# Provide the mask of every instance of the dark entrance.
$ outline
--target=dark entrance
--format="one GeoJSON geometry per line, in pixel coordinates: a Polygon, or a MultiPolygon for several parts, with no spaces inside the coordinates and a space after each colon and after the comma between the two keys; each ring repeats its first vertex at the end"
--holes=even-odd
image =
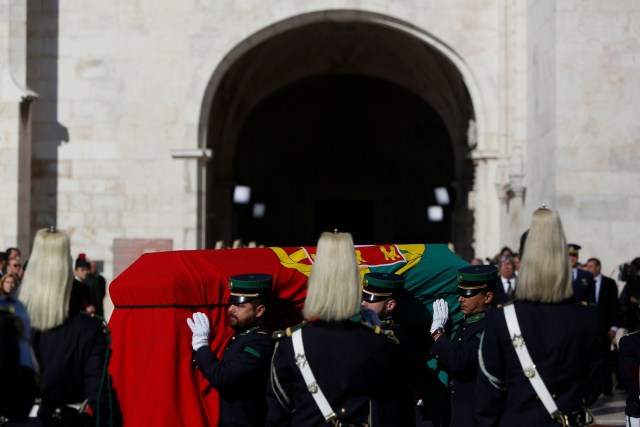
{"type": "Polygon", "coordinates": [[[330,20],[323,11],[293,18],[254,34],[231,51],[212,76],[205,98],[201,127],[214,157],[206,166],[203,217],[205,247],[211,247],[220,240],[228,245],[235,240],[275,246],[315,245],[320,232],[337,228],[354,233],[355,243],[454,243],[459,254],[465,258],[472,254],[473,216],[467,205],[467,194],[473,187],[473,167],[467,133],[474,114],[469,95],[459,69],[442,52],[410,33],[377,22],[388,22],[387,17],[365,12],[356,17],[348,11],[332,11],[330,20]],[[428,221],[427,208],[436,204],[434,188],[448,189],[450,204],[442,206],[442,222],[428,221]],[[251,187],[251,198],[248,204],[235,204],[231,198],[236,185],[251,187]],[[254,216],[255,205],[264,208],[264,216],[254,216]]]}
{"type": "Polygon", "coordinates": [[[251,202],[247,205],[234,204],[234,235],[246,242],[251,240],[268,245],[313,245],[321,232],[336,229],[352,232],[356,243],[405,243],[434,242],[445,243],[450,240],[450,216],[445,216],[442,222],[430,222],[427,217],[427,206],[435,205],[434,192],[435,187],[448,187],[453,178],[453,154],[450,141],[440,117],[424,101],[405,89],[380,79],[356,75],[325,75],[306,79],[283,89],[268,97],[254,109],[243,126],[238,141],[233,174],[234,182],[251,187],[251,202]],[[254,203],[264,204],[266,210],[263,218],[252,217],[254,203]]]}
{"type": "Polygon", "coordinates": [[[375,202],[371,200],[344,200],[340,201],[318,201],[315,206],[314,213],[315,223],[314,235],[319,236],[322,232],[335,230],[342,231],[349,231],[355,240],[361,244],[374,243],[380,243],[367,240],[374,236],[375,226],[372,213],[375,208],[375,202]]]}

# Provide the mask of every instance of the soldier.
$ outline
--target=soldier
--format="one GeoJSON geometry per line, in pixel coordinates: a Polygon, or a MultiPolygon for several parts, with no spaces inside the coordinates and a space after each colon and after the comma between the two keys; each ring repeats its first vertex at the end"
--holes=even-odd
{"type": "Polygon", "coordinates": [[[639,376],[640,354],[640,332],[636,331],[622,337],[619,342],[619,350],[618,354],[619,360],[619,377],[626,390],[626,397],[625,414],[627,418],[626,426],[633,427],[640,427],[640,397],[639,376]]]}
{"type": "Polygon", "coordinates": [[[194,361],[205,377],[220,394],[220,427],[237,426],[263,426],[265,422],[266,408],[265,392],[269,373],[269,365],[273,349],[273,342],[270,333],[263,324],[273,281],[272,276],[267,274],[244,274],[231,277],[229,281],[230,293],[228,315],[230,325],[235,331],[222,356],[219,360],[209,346],[210,323],[205,313],[197,312],[186,321],[193,333],[192,346],[194,353],[194,361]]]}
{"type": "Polygon", "coordinates": [[[418,355],[414,350],[416,346],[409,342],[409,337],[407,333],[393,318],[393,314],[398,302],[404,292],[405,277],[396,274],[371,272],[365,274],[362,289],[362,306],[371,310],[378,315],[382,328],[393,331],[394,335],[399,341],[399,350],[401,361],[400,372],[398,376],[398,392],[393,396],[399,398],[397,419],[399,425],[409,427],[415,424],[415,413],[413,397],[416,386],[414,382],[418,367],[418,355]]]}
{"type": "Polygon", "coordinates": [[[398,324],[394,322],[392,315],[393,311],[397,305],[398,299],[404,290],[404,279],[402,276],[390,273],[365,273],[362,288],[362,300],[361,305],[375,312],[378,316],[381,322],[381,327],[394,331],[395,335],[398,337],[404,333],[398,324]]]}
{"type": "Polygon", "coordinates": [[[268,410],[267,427],[318,427],[331,425],[356,427],[379,426],[391,427],[397,425],[392,398],[395,374],[397,345],[392,333],[367,324],[359,320],[361,296],[360,274],[352,238],[349,233],[332,233],[324,232],[318,242],[316,256],[309,279],[303,311],[305,322],[284,331],[277,331],[273,336],[279,339],[273,357],[271,372],[271,386],[267,391],[268,410]]]}
{"type": "Polygon", "coordinates": [[[534,212],[524,248],[521,273],[518,277],[514,302],[488,311],[479,354],[480,373],[476,381],[477,385],[474,413],[474,426],[569,426],[586,425],[592,417],[587,408],[596,400],[600,389],[602,356],[598,344],[600,337],[597,333],[597,314],[594,306],[577,303],[573,298],[572,279],[567,256],[567,245],[561,220],[557,213],[543,206],[534,212]]]}
{"type": "Polygon", "coordinates": [[[486,311],[490,308],[494,295],[498,273],[496,265],[480,265],[466,267],[459,269],[458,282],[459,301],[461,310],[464,315],[464,322],[456,333],[452,342],[445,333],[444,328],[448,320],[449,310],[446,300],[440,299],[433,302],[433,320],[431,328],[431,333],[434,340],[431,351],[442,367],[450,376],[451,410],[451,427],[467,427],[473,425],[473,414],[476,397],[476,379],[478,367],[478,350],[480,346],[481,336],[485,326],[485,319],[486,311]]]}
{"type": "Polygon", "coordinates": [[[578,267],[579,251],[582,247],[574,243],[568,245],[569,260],[573,276],[573,281],[572,283],[574,295],[574,299],[579,302],[590,304],[596,304],[595,293],[595,284],[593,276],[589,271],[585,271],[578,267]]]}

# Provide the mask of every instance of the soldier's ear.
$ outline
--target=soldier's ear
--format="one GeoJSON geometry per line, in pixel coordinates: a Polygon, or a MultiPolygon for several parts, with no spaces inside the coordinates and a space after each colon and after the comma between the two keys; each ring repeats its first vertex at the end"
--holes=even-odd
{"type": "Polygon", "coordinates": [[[490,291],[485,294],[485,303],[488,304],[492,301],[494,297],[494,293],[490,291]]]}
{"type": "Polygon", "coordinates": [[[265,311],[265,305],[259,304],[261,305],[257,305],[255,311],[256,309],[256,318],[263,316],[265,311]]]}
{"type": "Polygon", "coordinates": [[[393,310],[395,307],[397,303],[395,299],[390,299],[388,300],[387,301],[387,310],[393,310]]]}

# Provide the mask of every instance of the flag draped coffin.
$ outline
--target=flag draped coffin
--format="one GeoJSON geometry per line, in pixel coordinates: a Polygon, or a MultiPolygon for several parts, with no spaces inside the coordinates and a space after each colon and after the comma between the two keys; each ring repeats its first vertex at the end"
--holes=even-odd
{"type": "MultiPolygon", "coordinates": [[[[227,342],[233,334],[227,320],[228,277],[245,273],[266,273],[274,276],[273,293],[274,300],[268,311],[268,326],[277,329],[293,325],[302,320],[301,311],[306,293],[306,284],[315,256],[315,247],[271,247],[266,248],[176,251],[144,254],[111,283],[110,294],[115,307],[109,322],[112,352],[109,369],[126,425],[183,426],[216,426],[218,422],[218,395],[192,363],[191,332],[185,320],[196,311],[203,311],[208,315],[212,325],[210,346],[220,358],[227,342]]],[[[409,294],[409,304],[404,304],[399,314],[403,322],[429,327],[431,320],[431,304],[435,298],[445,298],[449,303],[454,323],[461,319],[456,291],[457,269],[469,264],[450,251],[446,245],[404,244],[356,246],[356,255],[363,274],[370,271],[402,274],[406,277],[405,287],[409,294]]]]}

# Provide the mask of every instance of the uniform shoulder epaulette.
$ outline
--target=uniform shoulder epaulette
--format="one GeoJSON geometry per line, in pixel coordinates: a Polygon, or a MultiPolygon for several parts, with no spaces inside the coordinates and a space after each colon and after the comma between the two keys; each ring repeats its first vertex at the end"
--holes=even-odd
{"type": "Polygon", "coordinates": [[[597,304],[593,303],[590,303],[586,301],[582,300],[580,303],[581,305],[586,307],[597,308],[597,304]]]}
{"type": "Polygon", "coordinates": [[[514,301],[512,300],[501,304],[497,304],[494,308],[499,309],[504,309],[504,307],[510,305],[514,304],[514,301]]]}
{"type": "Polygon", "coordinates": [[[79,314],[86,317],[96,319],[106,328],[107,327],[107,323],[105,318],[95,313],[91,313],[84,311],[80,310],[82,311],[78,311],[79,314]]]}
{"type": "Polygon", "coordinates": [[[292,333],[297,330],[301,329],[308,324],[308,320],[304,320],[304,321],[298,324],[291,327],[289,327],[283,330],[277,330],[273,332],[272,337],[274,339],[281,339],[285,337],[291,337],[292,333]]]}
{"type": "Polygon", "coordinates": [[[396,343],[396,344],[400,344],[400,343],[399,339],[395,336],[395,334],[393,330],[383,329],[380,333],[380,334],[384,335],[392,341],[396,343]]]}

